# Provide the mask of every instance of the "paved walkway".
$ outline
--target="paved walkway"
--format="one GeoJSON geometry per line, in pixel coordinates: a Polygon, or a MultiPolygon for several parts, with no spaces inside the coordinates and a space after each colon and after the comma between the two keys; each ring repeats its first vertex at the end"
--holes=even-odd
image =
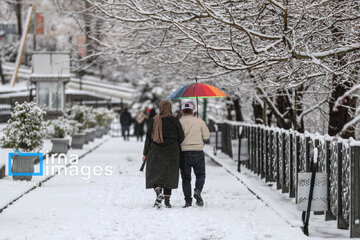
{"type": "Polygon", "coordinates": [[[79,166],[84,171],[77,176],[57,176],[48,181],[41,187],[26,195],[0,214],[0,240],[31,239],[167,239],[274,239],[306,239],[299,228],[293,228],[288,224],[254,195],[243,185],[221,167],[207,159],[207,177],[203,195],[205,203],[204,208],[194,207],[182,209],[184,203],[181,189],[174,191],[172,199],[173,209],[159,209],[152,208],[154,197],[153,191],[144,189],[144,174],[138,171],[141,164],[142,143],[132,142],[124,142],[119,138],[113,138],[93,152],[81,159],[79,166]],[[107,166],[112,166],[112,175],[92,176],[86,180],[88,169],[94,170],[96,165],[98,175],[101,167],[103,171],[107,166]]]}

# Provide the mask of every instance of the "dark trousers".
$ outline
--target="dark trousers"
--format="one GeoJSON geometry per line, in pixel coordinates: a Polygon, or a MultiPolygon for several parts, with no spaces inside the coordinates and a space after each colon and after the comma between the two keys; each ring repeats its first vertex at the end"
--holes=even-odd
{"type": "Polygon", "coordinates": [[[135,134],[137,138],[137,141],[143,141],[144,129],[144,123],[138,124],[140,123],[136,123],[135,126],[135,134]]]}
{"type": "MultiPolygon", "coordinates": [[[[172,192],[172,189],[164,188],[163,189],[163,195],[168,196],[170,196],[172,192]]],[[[160,187],[162,186],[158,185],[154,187],[154,190],[159,187],[162,188],[160,187]]]]}
{"type": "Polygon", "coordinates": [[[192,201],[191,192],[191,169],[193,168],[196,178],[195,185],[195,189],[196,189],[201,192],[203,188],[205,181],[205,161],[204,152],[202,151],[185,151],[183,152],[182,153],[182,157],[180,165],[182,181],[182,185],[186,203],[187,202],[191,202],[192,201]]]}
{"type": "Polygon", "coordinates": [[[124,139],[125,140],[129,140],[129,136],[130,126],[126,125],[122,125],[122,135],[124,139]]]}

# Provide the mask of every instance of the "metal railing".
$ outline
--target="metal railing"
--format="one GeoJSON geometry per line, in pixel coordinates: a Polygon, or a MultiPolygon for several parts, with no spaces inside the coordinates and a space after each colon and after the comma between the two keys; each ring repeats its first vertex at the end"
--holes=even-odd
{"type": "MultiPolygon", "coordinates": [[[[219,130],[222,132],[221,151],[233,158],[233,148],[231,141],[239,138],[239,132],[241,132],[240,138],[248,138],[248,144],[249,160],[241,163],[247,168],[258,175],[267,182],[275,182],[277,189],[281,189],[282,193],[287,194],[291,198],[297,197],[297,173],[310,172],[310,163],[313,156],[313,149],[318,148],[318,157],[319,165],[318,172],[326,172],[328,177],[328,211],[321,213],[316,212],[316,214],[324,214],[324,221],[336,220],[338,229],[350,229],[350,237],[360,237],[360,141],[350,140],[327,136],[323,136],[316,134],[300,133],[295,131],[239,122],[223,121],[219,130]]],[[[212,119],[209,119],[209,128],[214,131],[213,126],[221,124],[212,119]]],[[[239,143],[238,148],[239,153],[241,147],[239,143]]]]}

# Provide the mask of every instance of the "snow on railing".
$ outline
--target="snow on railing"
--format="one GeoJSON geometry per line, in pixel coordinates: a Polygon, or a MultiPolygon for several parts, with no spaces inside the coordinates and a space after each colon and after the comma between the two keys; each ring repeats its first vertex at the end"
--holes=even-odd
{"type": "Polygon", "coordinates": [[[297,174],[310,171],[311,162],[317,159],[318,163],[318,171],[327,173],[328,183],[328,211],[324,212],[325,216],[325,220],[338,220],[337,227],[343,229],[350,229],[352,237],[360,237],[360,226],[356,222],[360,215],[360,142],[353,139],[345,139],[317,133],[313,134],[308,132],[302,133],[292,130],[288,130],[245,122],[221,121],[209,117],[209,130],[215,131],[214,125],[218,126],[218,131],[221,132],[221,151],[238,161],[240,157],[241,141],[234,141],[239,139],[239,134],[242,138],[246,138],[248,143],[248,161],[242,163],[245,167],[257,174],[267,182],[274,182],[279,190],[287,194],[291,198],[296,198],[297,194],[297,174]],[[234,142],[240,142],[234,148],[234,142]],[[242,134],[239,133],[242,127],[242,134]],[[236,156],[232,155],[237,152],[236,156]]]}

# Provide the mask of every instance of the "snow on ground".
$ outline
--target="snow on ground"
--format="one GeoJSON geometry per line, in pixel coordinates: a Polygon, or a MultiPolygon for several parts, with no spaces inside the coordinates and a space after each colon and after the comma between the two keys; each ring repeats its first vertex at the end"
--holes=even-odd
{"type": "MultiPolygon", "coordinates": [[[[217,155],[214,156],[212,147],[209,145],[205,146],[205,151],[210,157],[242,182],[263,201],[291,226],[299,229],[303,224],[301,220],[301,216],[302,212],[297,210],[295,200],[294,198],[289,198],[289,193],[283,193],[279,190],[276,189],[276,183],[269,184],[264,181],[264,179],[260,179],[259,176],[243,166],[241,166],[241,173],[237,172],[237,163],[227,155],[218,151],[217,155]]],[[[348,239],[350,235],[348,230],[337,229],[337,221],[324,221],[325,215],[317,215],[311,214],[309,225],[309,235],[317,239],[348,239]]]]}
{"type": "Polygon", "coordinates": [[[113,175],[109,176],[93,176],[88,180],[84,180],[84,176],[57,176],[48,181],[41,187],[24,196],[0,214],[0,240],[33,239],[160,239],[274,239],[309,239],[304,236],[299,228],[293,228],[289,225],[254,195],[243,185],[221,167],[207,159],[207,178],[203,194],[205,205],[202,209],[195,206],[186,209],[182,208],[184,202],[181,189],[174,190],[172,200],[173,209],[163,208],[159,210],[152,207],[155,195],[153,191],[144,189],[144,174],[138,171],[141,164],[142,143],[132,142],[125,142],[119,138],[113,138],[80,160],[79,167],[112,166],[113,175]]]}
{"type": "MultiPolygon", "coordinates": [[[[65,165],[65,162],[63,161],[58,162],[56,158],[53,164],[50,158],[50,164],[46,165],[49,167],[48,173],[41,176],[33,176],[31,181],[27,182],[13,181],[12,176],[8,176],[8,153],[14,151],[11,149],[6,149],[0,148],[0,167],[1,165],[1,160],[6,166],[5,170],[6,172],[6,177],[0,180],[0,209],[4,208],[15,199],[31,189],[35,186],[42,182],[52,175],[52,166],[56,166],[60,167],[65,165]]],[[[107,140],[110,136],[105,136],[100,139],[98,138],[94,140],[94,141],[84,145],[83,149],[70,149],[67,155],[76,154],[80,158],[84,156],[90,151],[107,140]]],[[[46,153],[46,150],[50,150],[52,145],[49,140],[44,140],[44,146],[41,152],[46,153]]],[[[40,163],[34,165],[34,172],[40,172],[40,163]]],[[[44,173],[46,170],[44,167],[44,173]]],[[[46,161],[45,157],[43,160],[46,161]]]]}

